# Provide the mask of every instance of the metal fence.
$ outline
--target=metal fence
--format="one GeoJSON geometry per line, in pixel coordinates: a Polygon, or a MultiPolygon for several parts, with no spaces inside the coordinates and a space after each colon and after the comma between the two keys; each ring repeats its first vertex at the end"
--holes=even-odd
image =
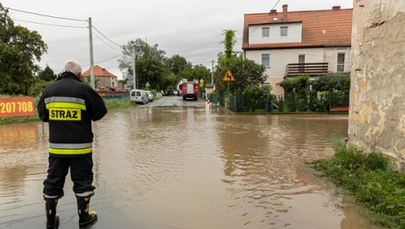
{"type": "Polygon", "coordinates": [[[234,112],[250,112],[265,113],[296,112],[330,112],[335,107],[349,107],[349,94],[341,92],[327,92],[329,93],[300,96],[287,96],[283,99],[278,99],[272,98],[267,101],[259,102],[239,96],[227,96],[223,97],[217,94],[209,94],[208,99],[212,105],[222,106],[234,112]]]}

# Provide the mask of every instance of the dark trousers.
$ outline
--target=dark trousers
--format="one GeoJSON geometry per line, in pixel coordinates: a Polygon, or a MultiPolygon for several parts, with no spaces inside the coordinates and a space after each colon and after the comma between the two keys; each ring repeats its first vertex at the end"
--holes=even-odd
{"type": "Polygon", "coordinates": [[[92,191],[96,188],[92,185],[93,181],[93,174],[92,169],[93,165],[92,154],[83,156],[77,157],[59,157],[49,156],[48,161],[49,161],[49,165],[47,173],[48,174],[46,179],[43,183],[44,185],[43,194],[49,196],[55,196],[62,197],[64,194],[63,188],[64,186],[66,176],[70,168],[71,179],[74,183],[73,190],[76,193],[82,193],[92,191]]]}

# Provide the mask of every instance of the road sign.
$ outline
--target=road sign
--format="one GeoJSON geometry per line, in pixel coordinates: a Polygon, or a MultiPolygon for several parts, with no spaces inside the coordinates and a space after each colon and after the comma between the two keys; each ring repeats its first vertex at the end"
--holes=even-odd
{"type": "Polygon", "coordinates": [[[230,70],[227,70],[227,71],[223,79],[224,82],[234,82],[235,80],[235,79],[230,70]]]}

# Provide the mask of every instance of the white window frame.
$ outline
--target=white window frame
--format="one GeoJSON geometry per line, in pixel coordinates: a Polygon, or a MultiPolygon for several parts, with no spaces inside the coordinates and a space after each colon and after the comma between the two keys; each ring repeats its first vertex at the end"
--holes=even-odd
{"type": "Polygon", "coordinates": [[[261,56],[261,64],[265,67],[269,68],[271,66],[270,63],[271,57],[270,53],[262,53],[261,56]],[[264,59],[265,61],[264,57],[266,57],[267,55],[268,59],[266,62],[268,63],[265,63],[264,59]]]}
{"type": "Polygon", "coordinates": [[[262,38],[269,38],[270,36],[270,27],[262,27],[262,38]]]}
{"type": "MultiPolygon", "coordinates": [[[[306,56],[305,54],[298,54],[298,64],[305,64],[305,60],[306,56]],[[302,57],[303,62],[300,62],[300,60],[302,57]]],[[[303,66],[299,66],[298,68],[298,72],[302,73],[305,72],[305,67],[303,66]]]]}
{"type": "Polygon", "coordinates": [[[345,65],[346,53],[344,52],[338,52],[337,54],[337,58],[336,60],[337,66],[336,64],[337,68],[336,71],[339,72],[344,72],[345,70],[345,65]],[[341,63],[339,63],[339,56],[342,55],[343,55],[343,62],[341,63]]]}
{"type": "Polygon", "coordinates": [[[288,35],[288,26],[281,26],[280,29],[280,36],[283,37],[287,37],[288,35]]]}

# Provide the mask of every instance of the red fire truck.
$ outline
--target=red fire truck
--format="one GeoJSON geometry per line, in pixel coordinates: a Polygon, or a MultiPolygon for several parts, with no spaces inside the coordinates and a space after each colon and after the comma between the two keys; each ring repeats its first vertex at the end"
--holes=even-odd
{"type": "Polygon", "coordinates": [[[199,83],[198,85],[198,80],[188,81],[186,80],[182,80],[181,89],[182,95],[184,100],[190,99],[196,101],[197,99],[198,91],[199,83]]]}

